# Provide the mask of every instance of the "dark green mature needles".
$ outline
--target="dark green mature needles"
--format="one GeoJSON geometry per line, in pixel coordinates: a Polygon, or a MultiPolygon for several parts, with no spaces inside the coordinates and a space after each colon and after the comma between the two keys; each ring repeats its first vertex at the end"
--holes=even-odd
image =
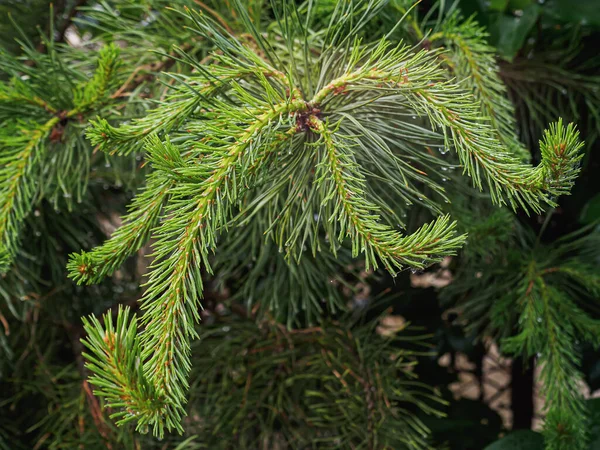
{"type": "Polygon", "coordinates": [[[191,378],[193,396],[190,400],[207,420],[201,430],[206,432],[205,441],[210,448],[227,448],[230,436],[238,435],[237,448],[250,449],[264,445],[269,449],[278,444],[293,448],[316,446],[320,448],[428,448],[427,429],[414,413],[418,411],[436,416],[441,405],[431,389],[418,383],[413,372],[417,355],[427,350],[421,338],[405,330],[394,337],[386,338],[374,333],[373,324],[348,326],[325,320],[310,328],[289,330],[274,321],[256,322],[245,320],[229,320],[201,327],[199,342],[195,344],[194,365],[191,378]],[[261,424],[274,425],[278,431],[274,434],[261,424]],[[224,395],[233,400],[225,406],[222,401],[224,395]]]}
{"type": "Polygon", "coordinates": [[[446,199],[439,169],[446,163],[424,153],[430,144],[454,150],[466,173],[480,190],[486,185],[494,202],[539,211],[556,196],[567,193],[578,170],[580,142],[573,125],[553,124],[541,145],[543,162],[536,168],[524,164],[498,138],[498,131],[481,116],[481,107],[473,94],[450,81],[436,51],[415,51],[402,44],[394,46],[385,39],[365,45],[355,36],[383,3],[374,1],[355,10],[341,1],[333,12],[329,26],[322,30],[309,30],[312,16],[302,17],[291,1],[273,9],[277,23],[268,39],[254,26],[241,2],[236,2],[237,13],[249,31],[241,40],[229,34],[220,24],[202,13],[185,12],[190,29],[216,46],[209,64],[200,63],[180,50],[178,59],[194,69],[190,75],[173,74],[172,95],[146,116],[116,128],[100,117],[87,132],[92,143],[107,153],[128,154],[143,147],[153,171],[145,190],[135,199],[122,227],[103,246],[71,257],[70,276],[80,283],[98,283],[153,235],[153,259],[142,303],[141,333],[120,316],[114,339],[89,321],[86,329],[93,334],[88,343],[96,355],[90,366],[97,376],[91,380],[114,405],[122,407],[124,420],[139,417],[138,428],[150,425],[158,436],[165,430],[181,430],[180,419],[186,401],[191,363],[191,340],[199,336],[196,328],[203,289],[202,271],[211,272],[210,253],[216,250],[220,234],[246,224],[256,215],[266,216],[264,234],[285,252],[290,265],[309,248],[317,258],[324,234],[334,256],[345,240],[350,242],[353,257],[363,254],[368,268],[382,265],[393,274],[404,267],[424,268],[457,251],[465,241],[447,216],[441,216],[408,235],[398,231],[394,203],[420,203],[439,213],[438,200],[446,199]],[[130,354],[122,355],[112,341],[133,344],[130,354]],[[384,195],[373,187],[376,181],[392,186],[384,195]],[[157,411],[153,397],[163,398],[168,408],[157,411]],[[415,124],[417,116],[426,120],[426,128],[415,124]],[[426,198],[425,189],[433,191],[434,198],[426,198]],[[138,385],[142,387],[134,396],[131,391],[138,385]]]}
{"type": "Polygon", "coordinates": [[[445,290],[444,296],[455,299],[463,317],[479,333],[500,338],[503,350],[517,358],[535,358],[536,365],[541,366],[540,378],[541,392],[545,399],[546,418],[544,427],[547,449],[586,449],[585,409],[581,392],[582,375],[579,370],[580,356],[577,348],[581,340],[596,346],[600,344],[600,322],[591,315],[600,293],[600,280],[596,260],[600,242],[598,234],[592,226],[566,236],[551,245],[544,245],[531,233],[515,223],[508,243],[504,238],[505,248],[496,255],[493,262],[474,258],[459,272],[456,281],[445,290]]]}

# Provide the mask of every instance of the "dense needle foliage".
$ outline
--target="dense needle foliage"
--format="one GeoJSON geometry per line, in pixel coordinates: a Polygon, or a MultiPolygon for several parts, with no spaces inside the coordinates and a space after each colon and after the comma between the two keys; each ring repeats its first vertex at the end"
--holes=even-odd
{"type": "MultiPolygon", "coordinates": [[[[450,372],[435,362],[445,351],[474,360],[483,386],[484,375],[470,347],[482,352],[495,345],[527,371],[538,369],[535,379],[543,400],[543,447],[549,449],[587,449],[596,432],[582,386],[595,386],[581,358],[600,344],[598,201],[590,175],[599,162],[591,154],[600,125],[598,61],[586,53],[585,39],[595,30],[569,24],[555,28],[556,15],[538,13],[540,25],[558,34],[552,44],[540,39],[540,56],[519,58],[518,49],[536,43],[533,36],[508,57],[509,47],[486,29],[511,16],[512,3],[470,17],[463,2],[413,2],[408,0],[206,1],[126,0],[43,5],[37,32],[26,27],[21,2],[7,4],[11,14],[1,26],[15,35],[0,50],[0,256],[1,382],[0,448],[120,448],[361,448],[370,449],[483,448],[505,432],[499,427],[471,444],[443,431],[462,419],[448,390],[450,372]],[[447,286],[421,294],[415,279],[441,271],[451,274],[447,286]],[[411,308],[422,294],[436,306],[420,315],[411,308]],[[446,350],[442,344],[448,326],[462,337],[446,350]],[[560,42],[580,42],[566,58],[560,42]],[[571,203],[562,203],[573,190],[578,194],[571,203]]],[[[512,371],[514,386],[524,374],[512,371]]],[[[514,413],[514,428],[524,427],[514,413]]]]}

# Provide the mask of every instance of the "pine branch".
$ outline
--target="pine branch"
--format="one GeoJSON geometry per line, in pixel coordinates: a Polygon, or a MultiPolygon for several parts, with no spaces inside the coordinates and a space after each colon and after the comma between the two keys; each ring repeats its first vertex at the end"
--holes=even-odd
{"type": "MultiPolygon", "coordinates": [[[[75,74],[65,70],[53,47],[49,48],[50,56],[37,54],[31,49],[26,50],[39,59],[41,66],[38,71],[33,71],[21,62],[4,54],[0,55],[5,63],[1,69],[16,76],[18,71],[31,72],[31,81],[27,83],[16,77],[9,84],[0,83],[0,123],[6,124],[0,136],[1,165],[0,176],[0,271],[6,271],[18,251],[18,243],[23,221],[33,208],[33,203],[49,195],[50,186],[53,182],[59,185],[65,197],[72,197],[71,191],[64,180],[68,174],[51,172],[52,178],[40,183],[37,178],[39,172],[48,175],[46,163],[50,148],[54,149],[64,139],[65,127],[70,120],[81,119],[93,109],[98,111],[107,100],[106,92],[114,86],[118,67],[118,50],[116,46],[110,45],[103,48],[98,55],[98,67],[91,80],[75,84],[75,74]],[[48,92],[43,84],[53,71],[61,71],[68,79],[64,81],[71,97],[66,105],[64,92],[48,92]],[[50,73],[42,72],[46,65],[50,73]]],[[[74,138],[74,142],[64,146],[59,157],[65,164],[64,169],[68,169],[72,159],[86,157],[78,155],[74,158],[71,152],[78,149],[78,140],[74,138]]],[[[75,186],[87,178],[78,172],[73,182],[75,186]]]]}
{"type": "MultiPolygon", "coordinates": [[[[567,192],[578,172],[578,165],[582,156],[579,152],[582,146],[578,139],[579,135],[571,123],[565,128],[560,120],[546,132],[541,147],[542,161],[537,168],[524,164],[498,141],[492,128],[482,121],[479,107],[456,85],[446,81],[444,71],[432,60],[433,52],[421,52],[411,56],[409,49],[401,46],[391,49],[384,40],[373,48],[369,61],[357,71],[350,71],[332,81],[317,93],[311,103],[322,106],[339,92],[360,93],[370,90],[380,96],[403,96],[408,104],[419,113],[428,117],[433,128],[442,128],[446,148],[454,147],[467,174],[472,177],[474,185],[479,188],[483,188],[482,177],[486,181],[494,202],[500,204],[509,203],[514,209],[518,206],[536,213],[542,212],[542,202],[554,205],[554,198],[567,192]]],[[[354,61],[364,57],[359,49],[352,54],[354,61]]]]}
{"type": "Polygon", "coordinates": [[[410,335],[406,330],[387,339],[375,333],[372,326],[357,326],[344,318],[340,323],[322,321],[316,326],[308,329],[290,330],[272,321],[226,320],[201,327],[202,352],[195,352],[193,380],[193,403],[202,419],[206,418],[202,428],[207,430],[206,441],[209,446],[234,444],[246,448],[255,448],[274,436],[265,423],[278,423],[283,446],[318,445],[323,448],[369,448],[428,449],[427,426],[414,415],[415,408],[428,415],[440,416],[437,408],[438,400],[430,390],[413,379],[414,357],[427,350],[421,338],[410,335]],[[223,403],[223,396],[227,396],[231,402],[223,403]]]}
{"type": "Polygon", "coordinates": [[[586,146],[590,149],[600,134],[600,91],[596,88],[600,82],[598,75],[599,60],[583,52],[584,32],[576,27],[571,29],[549,35],[543,34],[538,36],[535,45],[528,47],[526,56],[516,58],[510,63],[502,63],[500,74],[508,89],[509,96],[516,108],[519,132],[527,144],[534,143],[547,121],[560,116],[569,121],[580,123],[586,135],[586,146]]]}
{"type": "Polygon", "coordinates": [[[73,110],[66,114],[66,118],[81,114],[92,109],[97,111],[101,104],[109,100],[109,94],[116,86],[118,82],[117,74],[119,69],[119,48],[113,44],[104,47],[98,55],[97,68],[92,78],[75,91],[73,101],[74,105],[73,110]]]}
{"type": "Polygon", "coordinates": [[[129,208],[130,213],[122,218],[122,224],[115,232],[113,236],[102,245],[89,252],[83,252],[70,255],[70,261],[67,267],[71,277],[79,284],[96,284],[102,281],[106,276],[110,276],[122,265],[126,258],[132,255],[144,246],[148,239],[152,230],[156,225],[172,184],[171,180],[161,177],[161,173],[154,173],[149,176],[147,187],[134,199],[129,208]]]}
{"type": "MultiPolygon", "coordinates": [[[[186,120],[195,114],[202,103],[234,81],[240,81],[243,77],[256,75],[256,68],[246,68],[242,67],[213,77],[209,76],[204,82],[198,86],[191,81],[182,80],[183,86],[176,92],[168,97],[165,102],[142,118],[133,120],[131,125],[121,126],[117,128],[110,125],[105,119],[99,118],[95,121],[90,121],[92,126],[87,132],[87,136],[91,143],[102,151],[110,154],[127,155],[140,150],[144,144],[144,139],[152,133],[156,134],[167,133],[172,130],[181,128],[186,120]]],[[[263,75],[285,80],[285,76],[280,72],[272,68],[261,68],[263,75]]]]}
{"type": "Polygon", "coordinates": [[[547,443],[546,448],[552,449],[573,448],[585,448],[586,438],[585,428],[580,425],[585,422],[586,412],[580,390],[582,377],[578,369],[580,362],[579,354],[573,351],[573,342],[580,336],[590,339],[590,332],[597,344],[600,340],[599,323],[588,318],[586,314],[558,291],[547,284],[533,272],[522,286],[525,291],[521,300],[520,333],[503,341],[503,350],[517,355],[530,356],[536,355],[536,364],[541,366],[540,380],[544,397],[547,414],[544,426],[547,443]]]}
{"type": "Polygon", "coordinates": [[[529,160],[529,152],[523,147],[518,138],[514,107],[507,96],[507,89],[500,77],[494,48],[488,44],[487,40],[489,36],[483,27],[479,26],[473,17],[462,21],[459,13],[455,12],[441,22],[440,30],[429,37],[431,43],[441,40],[448,52],[442,55],[444,61],[458,79],[460,84],[473,93],[475,98],[480,102],[483,115],[490,118],[490,124],[497,131],[499,139],[515,154],[529,160]]]}
{"type": "Polygon", "coordinates": [[[586,414],[581,389],[580,355],[577,346],[579,340],[600,346],[600,323],[590,312],[593,303],[597,301],[597,287],[600,280],[596,263],[599,234],[590,226],[565,236],[554,243],[541,245],[534,235],[517,226],[509,240],[504,242],[504,249],[491,259],[482,258],[466,261],[450,286],[446,288],[444,296],[459,299],[463,319],[469,322],[469,331],[500,338],[502,350],[516,357],[527,359],[533,358],[541,368],[539,380],[545,400],[545,414],[544,432],[547,447],[556,450],[564,448],[585,449],[587,440],[585,428],[586,414]]]}
{"type": "MultiPolygon", "coordinates": [[[[406,128],[406,112],[428,118],[430,134],[420,130],[402,138],[412,146],[423,148],[423,136],[438,138],[440,129],[445,146],[456,151],[465,171],[481,190],[484,178],[496,203],[541,210],[543,200],[552,204],[551,196],[567,193],[577,172],[580,144],[573,126],[553,125],[542,144],[542,163],[536,168],[523,164],[501,144],[493,127],[481,119],[481,108],[472,95],[451,82],[437,60],[437,52],[415,52],[403,45],[392,47],[385,39],[365,46],[355,36],[381,2],[356,10],[357,18],[344,15],[320,34],[309,33],[291,2],[286,4],[280,33],[286,48],[270,45],[236,1],[241,16],[260,52],[231,35],[210,17],[185,12],[194,32],[216,45],[211,64],[203,65],[181,51],[178,60],[194,69],[189,75],[171,75],[176,82],[167,103],[130,125],[116,128],[99,118],[88,131],[89,138],[105,152],[126,154],[138,149],[145,137],[147,156],[158,179],[170,183],[162,212],[152,196],[153,187],[137,198],[124,225],[106,245],[70,260],[70,276],[81,282],[96,282],[111,271],[148,238],[151,227],[142,221],[147,210],[158,217],[152,264],[141,305],[144,312],[139,340],[144,382],[178,409],[185,405],[191,362],[191,340],[195,338],[203,287],[202,270],[212,272],[208,254],[216,249],[219,235],[265,211],[267,220],[262,231],[298,260],[308,239],[316,256],[320,232],[328,234],[333,255],[348,236],[355,256],[363,252],[368,266],[377,267],[380,261],[392,274],[406,266],[422,268],[456,251],[466,238],[455,234],[455,226],[446,215],[408,235],[402,235],[380,219],[394,215],[392,206],[379,202],[383,198],[370,187],[369,179],[392,183],[395,167],[407,178],[420,181],[420,189],[431,187],[440,194],[444,191],[429,174],[403,161],[406,146],[378,139],[380,122],[364,120],[361,111],[377,108],[390,127],[406,128]],[[294,53],[294,39],[304,39],[304,50],[294,53]],[[373,155],[381,155],[381,164],[373,163],[373,155]],[[348,36],[341,33],[347,28],[355,31],[348,36]]],[[[165,422],[154,418],[155,432],[161,433],[165,422]]],[[[166,428],[174,428],[180,417],[171,416],[166,428]]],[[[143,417],[154,417],[154,411],[139,411],[143,417]]],[[[414,155],[413,165],[425,160],[414,155]]],[[[417,189],[407,183],[406,190],[417,189]]]]}
{"type": "Polygon", "coordinates": [[[230,216],[229,205],[236,200],[237,193],[231,181],[236,179],[236,167],[244,154],[252,144],[251,138],[275,119],[289,111],[293,103],[285,102],[258,117],[255,123],[242,133],[236,144],[229,147],[227,155],[223,157],[207,179],[199,186],[198,193],[191,202],[186,196],[178,200],[178,192],[182,185],[170,190],[174,199],[168,206],[167,211],[173,213],[162,225],[158,233],[151,273],[145,295],[142,301],[146,313],[143,319],[146,327],[142,336],[143,351],[142,355],[145,361],[145,370],[150,376],[152,383],[184,401],[187,388],[187,376],[190,370],[189,357],[189,340],[197,336],[193,326],[199,319],[198,311],[202,290],[201,266],[209,270],[208,251],[214,248],[216,232],[230,216]]]}

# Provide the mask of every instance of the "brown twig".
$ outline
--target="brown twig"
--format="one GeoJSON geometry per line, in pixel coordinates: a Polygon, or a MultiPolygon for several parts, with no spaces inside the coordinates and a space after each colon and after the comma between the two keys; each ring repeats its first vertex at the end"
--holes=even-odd
{"type": "Polygon", "coordinates": [[[233,34],[233,30],[232,30],[224,19],[213,9],[207,6],[206,4],[199,0],[193,0],[195,4],[196,4],[209,13],[231,34],[233,34]]]}
{"type": "MultiPolygon", "coordinates": [[[[168,70],[177,60],[170,58],[165,59],[165,60],[149,64],[146,64],[136,67],[130,75],[117,91],[111,95],[110,99],[114,99],[130,95],[130,91],[134,89],[142,83],[152,78],[153,74],[149,73],[141,74],[139,73],[143,71],[154,72],[160,72],[168,70]]],[[[192,47],[190,44],[185,44],[181,46],[181,50],[185,51],[192,47]]]]}
{"type": "Polygon", "coordinates": [[[82,382],[82,389],[84,390],[86,397],[94,423],[98,431],[104,440],[107,449],[112,450],[113,448],[111,443],[110,443],[108,427],[106,425],[104,417],[101,408],[97,399],[94,395],[89,385],[88,381],[84,379],[82,382]]]}
{"type": "Polygon", "coordinates": [[[4,334],[6,335],[4,336],[9,336],[10,334],[10,329],[9,324],[7,320],[0,310],[0,321],[2,324],[5,330],[4,334]]]}
{"type": "Polygon", "coordinates": [[[67,333],[70,340],[77,364],[78,369],[83,379],[82,384],[82,389],[85,394],[91,415],[96,428],[103,439],[105,445],[108,450],[113,450],[110,437],[110,430],[106,424],[98,399],[94,396],[87,380],[88,375],[82,354],[84,349],[81,339],[85,332],[81,326],[76,326],[65,321],[63,325],[67,333]]]}

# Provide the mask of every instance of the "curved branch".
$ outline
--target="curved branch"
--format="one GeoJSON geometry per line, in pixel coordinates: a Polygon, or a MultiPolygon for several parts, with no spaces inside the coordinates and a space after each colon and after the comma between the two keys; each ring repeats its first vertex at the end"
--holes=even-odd
{"type": "MultiPolygon", "coordinates": [[[[495,49],[487,43],[487,34],[484,28],[479,26],[471,17],[459,24],[460,15],[454,14],[446,20],[441,32],[435,34],[437,39],[441,38],[445,46],[450,49],[449,55],[444,54],[444,61],[458,78],[459,83],[469,89],[481,104],[481,110],[484,115],[490,118],[491,125],[497,130],[499,139],[512,150],[529,157],[529,152],[521,144],[516,133],[516,121],[514,117],[514,107],[507,97],[507,90],[499,75],[499,71],[495,56],[495,49]]],[[[429,39],[434,42],[434,35],[429,39]]]]}
{"type": "Polygon", "coordinates": [[[367,200],[365,195],[366,183],[348,148],[335,139],[334,134],[322,120],[312,116],[310,123],[311,128],[320,135],[325,152],[321,170],[327,170],[328,174],[321,174],[321,179],[329,179],[331,184],[324,202],[335,201],[335,208],[341,227],[339,235],[340,240],[345,234],[351,237],[354,256],[365,252],[367,264],[377,267],[376,254],[388,270],[392,273],[406,265],[416,268],[422,268],[440,260],[445,256],[454,254],[464,243],[466,235],[456,236],[455,231],[456,222],[450,223],[448,215],[440,217],[433,222],[425,225],[411,235],[404,236],[387,225],[380,222],[380,217],[377,213],[378,207],[367,200]]]}
{"type": "Polygon", "coordinates": [[[323,105],[340,93],[355,95],[373,92],[373,98],[389,97],[408,102],[417,113],[428,117],[433,129],[439,127],[443,130],[446,147],[455,149],[466,172],[473,180],[475,186],[482,190],[482,177],[486,181],[493,201],[498,204],[510,204],[514,209],[518,206],[538,213],[543,210],[542,202],[555,206],[554,197],[568,193],[579,171],[580,151],[583,145],[573,123],[565,127],[560,119],[545,132],[544,141],[540,144],[542,159],[541,163],[536,167],[524,163],[499,141],[495,129],[482,119],[479,104],[473,101],[473,97],[457,85],[447,81],[444,71],[432,57],[437,53],[423,51],[412,55],[406,48],[400,47],[384,52],[387,44],[381,43],[371,53],[384,55],[369,59],[363,66],[357,67],[332,81],[315,95],[310,105],[323,105]]]}

